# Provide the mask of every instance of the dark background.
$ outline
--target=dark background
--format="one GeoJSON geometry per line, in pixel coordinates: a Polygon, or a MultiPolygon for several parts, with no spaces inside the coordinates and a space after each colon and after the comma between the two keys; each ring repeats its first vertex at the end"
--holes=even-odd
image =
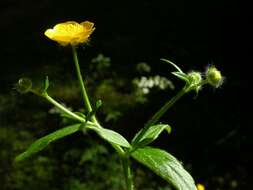
{"type": "MultiPolygon", "coordinates": [[[[94,22],[96,29],[86,50],[80,57],[85,62],[100,53],[112,58],[112,66],[114,70],[127,78],[133,77],[133,69],[138,62],[147,62],[152,68],[153,72],[168,77],[178,86],[183,85],[170,75],[168,66],[160,63],[159,58],[168,58],[176,63],[184,70],[199,70],[204,72],[208,64],[214,63],[225,77],[224,85],[217,89],[205,88],[195,100],[194,94],[186,95],[162,120],[171,123],[176,129],[169,139],[163,136],[162,142],[156,144],[171,152],[185,163],[189,163],[195,180],[205,184],[208,189],[234,189],[232,183],[236,183],[236,189],[249,189],[253,185],[249,179],[249,163],[252,158],[251,152],[252,148],[248,124],[241,125],[241,114],[242,92],[246,90],[249,82],[245,76],[246,64],[249,53],[246,44],[248,40],[250,22],[248,9],[242,9],[242,5],[229,1],[192,1],[180,0],[154,1],[150,0],[128,1],[71,1],[47,0],[33,1],[1,0],[0,5],[1,29],[0,34],[1,43],[0,60],[1,64],[0,73],[1,88],[0,92],[4,97],[12,93],[13,84],[22,76],[42,78],[47,74],[52,78],[58,73],[60,79],[64,79],[64,74],[73,75],[72,65],[68,63],[71,59],[70,50],[58,46],[43,35],[45,30],[52,27],[57,23],[72,20],[80,22],[87,20],[94,22]],[[48,71],[53,66],[58,69],[48,71]]],[[[159,93],[146,106],[147,110],[141,115],[128,113],[126,119],[122,120],[122,134],[131,137],[140,128],[138,124],[144,121],[163,104],[167,96],[159,93]],[[131,126],[130,129],[124,130],[125,126],[131,126]]],[[[4,112],[0,116],[3,123],[0,127],[4,127],[4,112]]],[[[20,98],[24,96],[16,96],[20,98]]]]}

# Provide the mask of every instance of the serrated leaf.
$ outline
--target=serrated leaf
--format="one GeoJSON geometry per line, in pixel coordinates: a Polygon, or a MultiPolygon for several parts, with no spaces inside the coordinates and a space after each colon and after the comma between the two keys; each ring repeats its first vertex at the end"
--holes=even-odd
{"type": "Polygon", "coordinates": [[[132,142],[132,145],[137,148],[138,147],[142,147],[149,144],[158,138],[158,137],[163,130],[166,130],[169,134],[171,130],[171,127],[169,125],[165,124],[156,124],[158,125],[149,126],[147,130],[146,131],[142,131],[146,129],[143,129],[141,130],[137,133],[132,142]]]}
{"type": "Polygon", "coordinates": [[[37,140],[30,145],[27,150],[19,155],[15,158],[15,161],[21,161],[44,149],[46,147],[52,142],[64,137],[68,135],[70,135],[76,132],[80,129],[81,125],[82,124],[76,124],[58,130],[37,140]]]}
{"type": "Polygon", "coordinates": [[[190,82],[187,74],[179,72],[172,72],[173,76],[174,75],[180,79],[188,83],[190,82]]]}
{"type": "Polygon", "coordinates": [[[123,147],[129,148],[132,146],[129,143],[123,136],[116,132],[112,130],[103,128],[101,126],[101,128],[90,126],[88,126],[86,127],[94,131],[105,140],[111,143],[113,143],[119,145],[123,147]]]}
{"type": "Polygon", "coordinates": [[[174,63],[169,60],[165,59],[160,59],[163,61],[167,63],[168,63],[174,67],[181,73],[183,73],[183,71],[174,63]]]}
{"type": "Polygon", "coordinates": [[[146,148],[141,148],[132,153],[132,157],[136,159],[139,162],[146,166],[150,169],[155,173],[164,179],[171,184],[178,190],[197,190],[195,183],[193,179],[190,174],[186,171],[180,163],[175,157],[163,150],[155,148],[149,147],[144,147],[146,148]]]}

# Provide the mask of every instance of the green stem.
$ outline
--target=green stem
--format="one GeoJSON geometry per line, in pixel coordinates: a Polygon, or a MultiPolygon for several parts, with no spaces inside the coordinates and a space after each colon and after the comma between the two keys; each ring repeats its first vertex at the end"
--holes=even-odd
{"type": "Polygon", "coordinates": [[[130,164],[130,160],[128,156],[123,156],[121,160],[122,160],[122,164],[124,172],[125,182],[126,182],[127,190],[134,190],[133,180],[131,170],[130,164]]]}
{"type": "MultiPolygon", "coordinates": [[[[85,87],[82,76],[80,69],[77,53],[76,48],[75,46],[72,46],[72,50],[73,56],[74,61],[77,74],[78,79],[80,84],[82,94],[85,106],[89,113],[93,112],[92,111],[92,108],[90,103],[88,95],[86,90],[85,87]]],[[[94,123],[98,124],[98,122],[94,114],[91,118],[91,119],[94,123]]]]}
{"type": "MultiPolygon", "coordinates": [[[[87,124],[95,126],[101,128],[101,126],[100,125],[95,123],[95,124],[89,121],[85,122],[87,121],[83,118],[72,112],[65,107],[63,106],[51,97],[46,93],[40,94],[36,93],[36,91],[31,91],[37,95],[41,96],[43,97],[59,109],[63,112],[67,114],[74,119],[75,119],[80,122],[83,123],[87,123],[87,124]]],[[[125,155],[125,153],[123,149],[119,146],[115,144],[111,143],[112,146],[117,152],[121,157],[125,155]]]]}
{"type": "MultiPolygon", "coordinates": [[[[126,158],[126,154],[124,150],[119,146],[115,144],[111,143],[110,143],[117,152],[122,159],[122,162],[125,176],[127,188],[127,190],[133,190],[133,184],[132,179],[130,166],[129,161],[129,157],[126,158]]],[[[92,111],[92,109],[87,92],[85,88],[85,87],[81,73],[79,63],[77,54],[76,47],[72,46],[73,59],[74,59],[76,70],[81,89],[82,94],[86,109],[87,109],[90,114],[92,111]]],[[[98,122],[94,114],[92,117],[91,115],[91,121],[95,123],[98,126],[96,127],[101,127],[98,122]]]]}
{"type": "Polygon", "coordinates": [[[179,91],[176,95],[167,102],[166,102],[164,106],[158,110],[146,124],[145,126],[150,126],[156,124],[159,120],[166,112],[170,107],[175,104],[175,102],[181,98],[187,91],[185,87],[179,91]]]}
{"type": "Polygon", "coordinates": [[[174,105],[177,100],[179,100],[184,94],[188,92],[188,86],[185,86],[172,98],[167,102],[166,102],[164,106],[157,111],[152,117],[145,125],[143,129],[141,130],[139,134],[134,140],[132,144],[134,144],[139,141],[141,137],[145,134],[149,127],[157,123],[159,120],[165,113],[168,109],[174,105]]]}
{"type": "Polygon", "coordinates": [[[87,122],[86,121],[85,119],[77,115],[66,108],[56,101],[46,93],[45,93],[43,94],[42,95],[42,96],[59,109],[70,116],[74,119],[75,119],[83,123],[87,122]]]}

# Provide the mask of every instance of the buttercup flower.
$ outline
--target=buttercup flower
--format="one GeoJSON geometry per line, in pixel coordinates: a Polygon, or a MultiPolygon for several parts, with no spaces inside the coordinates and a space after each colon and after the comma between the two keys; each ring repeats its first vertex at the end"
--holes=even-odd
{"type": "Polygon", "coordinates": [[[87,42],[89,37],[95,29],[94,27],[94,23],[87,21],[80,23],[80,24],[74,21],[69,21],[67,22],[61,23],[54,26],[53,29],[47,29],[44,34],[50,39],[59,43],[60,45],[65,46],[70,44],[71,45],[75,46],[79,44],[87,42]]]}
{"type": "Polygon", "coordinates": [[[201,184],[197,184],[197,190],[205,190],[205,189],[204,185],[201,184]]]}

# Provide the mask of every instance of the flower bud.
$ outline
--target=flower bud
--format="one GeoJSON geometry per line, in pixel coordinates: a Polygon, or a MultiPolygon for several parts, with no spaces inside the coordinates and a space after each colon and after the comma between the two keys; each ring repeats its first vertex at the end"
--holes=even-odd
{"type": "Polygon", "coordinates": [[[189,90],[195,90],[198,94],[198,92],[201,88],[202,77],[200,72],[193,71],[187,74],[189,75],[187,77],[189,81],[189,90]]]}
{"type": "Polygon", "coordinates": [[[214,87],[216,87],[216,88],[220,86],[222,84],[223,80],[223,78],[220,71],[216,69],[216,67],[214,66],[212,66],[208,68],[206,72],[206,79],[208,83],[214,87]]]}
{"type": "Polygon", "coordinates": [[[188,74],[189,78],[190,81],[192,85],[194,85],[198,84],[202,81],[202,77],[200,72],[197,72],[193,71],[188,74]]]}
{"type": "Polygon", "coordinates": [[[21,78],[15,86],[16,90],[20,93],[23,94],[27,93],[31,90],[32,86],[32,81],[28,78],[21,78]]]}

